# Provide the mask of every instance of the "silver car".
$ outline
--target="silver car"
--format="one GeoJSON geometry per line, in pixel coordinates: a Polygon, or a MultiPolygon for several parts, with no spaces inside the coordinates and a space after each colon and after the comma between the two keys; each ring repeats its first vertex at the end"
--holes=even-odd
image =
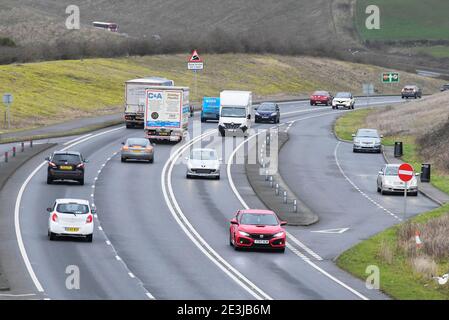
{"type": "Polygon", "coordinates": [[[121,150],[121,162],[125,162],[130,159],[135,160],[144,160],[148,161],[153,164],[154,160],[154,148],[151,144],[148,139],[144,138],[130,138],[123,142],[123,146],[121,150]]]}
{"type": "Polygon", "coordinates": [[[382,135],[380,135],[376,129],[358,129],[357,133],[352,135],[353,139],[353,152],[375,152],[379,153],[382,151],[381,142],[382,135]]]}
{"type": "MultiPolygon", "coordinates": [[[[382,167],[381,171],[379,171],[377,179],[377,192],[379,192],[383,195],[387,193],[404,193],[405,183],[399,178],[398,171],[400,164],[387,164],[382,167]]],[[[417,196],[418,192],[418,184],[416,176],[420,174],[416,173],[408,183],[407,181],[407,193],[413,196],[417,196]]]]}
{"type": "Polygon", "coordinates": [[[187,163],[187,167],[186,178],[199,177],[209,177],[217,179],[220,179],[220,165],[221,159],[218,159],[217,152],[213,149],[207,149],[197,148],[192,150],[189,157],[186,157],[187,163]]]}

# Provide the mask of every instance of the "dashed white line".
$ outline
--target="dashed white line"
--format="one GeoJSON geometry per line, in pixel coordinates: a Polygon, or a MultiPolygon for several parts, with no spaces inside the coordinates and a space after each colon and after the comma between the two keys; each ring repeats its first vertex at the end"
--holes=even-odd
{"type": "Polygon", "coordinates": [[[338,149],[342,141],[338,141],[334,150],[334,159],[338,168],[340,172],[348,183],[350,183],[352,187],[356,190],[365,198],[372,203],[372,204],[381,209],[394,218],[399,221],[402,221],[402,219],[392,212],[374,200],[368,195],[359,188],[346,174],[341,166],[337,155],[338,149]]]}

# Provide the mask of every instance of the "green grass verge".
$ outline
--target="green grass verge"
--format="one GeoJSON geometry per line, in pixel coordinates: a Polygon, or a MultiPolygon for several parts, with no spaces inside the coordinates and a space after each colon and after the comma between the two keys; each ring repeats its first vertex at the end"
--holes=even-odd
{"type": "Polygon", "coordinates": [[[432,40],[449,39],[449,34],[447,31],[449,28],[449,20],[446,15],[449,11],[449,1],[445,0],[428,0],[424,1],[420,0],[357,0],[356,9],[356,27],[363,40],[432,40]],[[368,5],[377,5],[380,10],[380,21],[381,25],[379,30],[368,30],[364,24],[368,16],[365,12],[368,5]]]}
{"type": "Polygon", "coordinates": [[[416,48],[416,51],[420,53],[425,53],[437,58],[449,58],[449,46],[431,46],[429,47],[420,47],[416,48]]]}
{"type": "MultiPolygon", "coordinates": [[[[408,262],[408,258],[396,247],[398,224],[362,242],[340,255],[337,260],[337,265],[357,277],[365,279],[369,276],[365,271],[368,266],[373,265],[378,266],[380,271],[380,289],[390,296],[396,299],[438,300],[449,299],[449,290],[447,286],[440,286],[432,279],[424,279],[419,275],[415,273],[408,262]],[[381,258],[380,249],[383,245],[387,245],[393,249],[394,254],[393,261],[387,262],[381,258]]],[[[412,221],[419,223],[424,223],[429,220],[443,215],[449,213],[449,204],[429,212],[413,217],[412,221]]],[[[446,273],[449,266],[448,261],[438,263],[440,274],[446,273]]]]}
{"type": "MultiPolygon", "coordinates": [[[[368,265],[375,265],[379,267],[381,279],[381,289],[389,295],[397,299],[449,299],[449,289],[435,284],[433,280],[429,281],[414,273],[406,257],[396,247],[398,225],[394,226],[362,242],[340,255],[336,263],[339,267],[362,279],[366,279],[367,275],[365,271],[368,265]],[[394,259],[392,263],[384,262],[380,255],[380,247],[386,243],[394,249],[394,259]]],[[[347,113],[336,120],[334,127],[334,131],[339,138],[346,140],[352,140],[351,134],[361,127],[366,127],[366,118],[369,113],[377,110],[371,109],[363,109],[347,113]]],[[[398,136],[394,137],[388,136],[383,139],[383,145],[392,146],[397,141],[403,141],[403,160],[410,163],[419,171],[422,161],[418,154],[415,139],[410,136],[398,136]]],[[[412,218],[413,222],[424,223],[429,220],[440,216],[449,212],[449,203],[439,208],[412,218]]],[[[449,177],[441,174],[433,168],[432,179],[432,185],[449,194],[449,177]]],[[[449,268],[449,261],[438,261],[439,273],[446,273],[449,268]]]]}

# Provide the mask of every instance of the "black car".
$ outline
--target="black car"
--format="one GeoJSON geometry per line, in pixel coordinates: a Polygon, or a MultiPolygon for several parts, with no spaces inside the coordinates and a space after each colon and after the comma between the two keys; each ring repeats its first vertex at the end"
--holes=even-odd
{"type": "Polygon", "coordinates": [[[279,123],[280,121],[280,111],[279,107],[276,103],[266,102],[260,105],[256,110],[255,115],[255,122],[264,122],[264,121],[268,122],[279,123]]]}
{"type": "Polygon", "coordinates": [[[440,91],[445,91],[449,90],[449,84],[444,84],[440,89],[440,91]]]}
{"type": "Polygon", "coordinates": [[[51,156],[46,158],[48,162],[47,184],[51,184],[55,180],[73,180],[78,181],[82,185],[84,185],[84,181],[85,165],[87,162],[79,152],[67,151],[55,151],[51,156]]]}

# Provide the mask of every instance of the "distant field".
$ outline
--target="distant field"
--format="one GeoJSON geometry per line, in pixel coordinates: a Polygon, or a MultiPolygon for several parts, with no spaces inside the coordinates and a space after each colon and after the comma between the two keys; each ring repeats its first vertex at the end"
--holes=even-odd
{"type": "MultiPolygon", "coordinates": [[[[11,92],[15,98],[12,107],[14,128],[29,128],[84,117],[119,112],[123,109],[124,81],[129,79],[146,76],[163,76],[174,80],[176,84],[190,86],[192,95],[191,99],[197,104],[202,96],[217,96],[222,89],[240,89],[254,91],[255,98],[266,97],[273,99],[282,96],[307,96],[313,91],[320,88],[332,91],[353,91],[356,95],[361,93],[361,83],[371,81],[375,83],[379,93],[398,93],[399,86],[381,86],[378,82],[382,68],[327,59],[270,55],[225,54],[203,55],[205,62],[205,70],[198,75],[198,95],[195,91],[193,72],[187,70],[186,61],[187,55],[163,55],[110,59],[92,59],[59,61],[0,66],[0,92],[11,92]]],[[[423,87],[425,92],[437,92],[442,83],[438,80],[426,78],[401,72],[404,83],[416,83],[423,87]]]]}
{"type": "Polygon", "coordinates": [[[449,21],[448,17],[449,9],[449,1],[443,0],[357,0],[356,9],[356,25],[359,33],[363,40],[449,40],[449,21]],[[380,7],[381,30],[368,30],[365,26],[366,15],[365,10],[368,5],[376,5],[380,7]]]}
{"type": "Polygon", "coordinates": [[[449,46],[432,46],[430,47],[418,47],[417,50],[418,52],[423,53],[429,54],[437,58],[449,58],[449,46]]]}

